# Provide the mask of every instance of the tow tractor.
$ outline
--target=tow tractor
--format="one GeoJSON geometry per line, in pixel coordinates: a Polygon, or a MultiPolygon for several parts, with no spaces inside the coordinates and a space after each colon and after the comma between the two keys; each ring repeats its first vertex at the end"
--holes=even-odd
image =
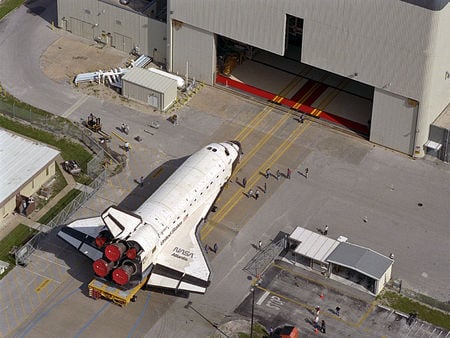
{"type": "Polygon", "coordinates": [[[110,141],[111,140],[111,136],[102,130],[102,126],[100,117],[96,117],[91,112],[88,117],[87,121],[85,124],[86,127],[91,130],[100,134],[102,138],[106,141],[110,141]]]}
{"type": "Polygon", "coordinates": [[[130,302],[135,302],[137,299],[137,292],[145,285],[148,280],[150,273],[150,268],[144,273],[144,277],[140,283],[133,288],[128,290],[121,290],[116,286],[106,281],[96,277],[90,282],[88,286],[89,292],[89,296],[94,299],[102,298],[111,301],[116,304],[122,307],[126,306],[130,302]]]}

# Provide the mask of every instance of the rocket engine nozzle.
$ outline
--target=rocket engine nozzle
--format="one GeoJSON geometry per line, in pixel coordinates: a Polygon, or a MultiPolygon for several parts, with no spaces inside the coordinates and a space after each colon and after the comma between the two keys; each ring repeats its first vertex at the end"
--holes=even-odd
{"type": "Polygon", "coordinates": [[[137,267],[135,263],[129,260],[125,260],[121,266],[117,268],[113,271],[112,276],[114,282],[120,285],[124,285],[128,283],[130,281],[130,277],[136,273],[137,269],[137,267]]]}
{"type": "Polygon", "coordinates": [[[109,262],[109,263],[102,259],[98,259],[93,263],[93,267],[95,274],[101,277],[106,277],[111,270],[113,266],[113,262],[109,262]]]}
{"type": "Polygon", "coordinates": [[[116,243],[108,245],[107,245],[104,251],[105,256],[111,261],[114,262],[118,261],[126,250],[127,249],[126,244],[118,242],[120,243],[116,243]]]}

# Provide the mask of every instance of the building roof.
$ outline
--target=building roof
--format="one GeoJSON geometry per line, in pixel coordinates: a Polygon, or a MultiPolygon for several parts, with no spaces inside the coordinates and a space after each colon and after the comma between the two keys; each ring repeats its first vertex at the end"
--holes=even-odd
{"type": "Polygon", "coordinates": [[[300,242],[294,251],[297,254],[302,255],[320,262],[326,262],[327,258],[334,249],[339,245],[339,241],[333,239],[323,235],[314,232],[301,227],[297,227],[291,234],[289,238],[294,240],[300,242]]]}
{"type": "Polygon", "coordinates": [[[27,183],[41,170],[57,157],[60,152],[45,145],[9,132],[0,128],[0,204],[13,195],[27,183]]]}
{"type": "Polygon", "coordinates": [[[340,265],[352,269],[361,273],[374,279],[379,280],[390,266],[393,264],[393,260],[370,249],[350,243],[340,243],[336,249],[328,256],[327,261],[331,263],[340,265]]]}
{"type": "Polygon", "coordinates": [[[177,87],[177,81],[174,79],[152,72],[146,69],[135,67],[127,72],[122,78],[122,80],[139,85],[143,87],[148,88],[160,93],[165,93],[169,87],[177,87]]]}

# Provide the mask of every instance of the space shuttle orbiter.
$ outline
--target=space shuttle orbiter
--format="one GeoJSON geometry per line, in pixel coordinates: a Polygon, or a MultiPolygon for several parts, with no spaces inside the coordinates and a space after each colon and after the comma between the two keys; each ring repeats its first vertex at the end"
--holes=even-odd
{"type": "Polygon", "coordinates": [[[212,143],[192,155],[133,213],[111,206],[99,217],[77,220],[63,227],[57,235],[93,260],[93,269],[97,278],[103,279],[122,289],[128,289],[137,285],[149,275],[147,285],[177,290],[204,293],[210,282],[211,272],[199,242],[197,228],[207,215],[223,186],[229,179],[239,159],[241,150],[238,141],[212,143]]]}

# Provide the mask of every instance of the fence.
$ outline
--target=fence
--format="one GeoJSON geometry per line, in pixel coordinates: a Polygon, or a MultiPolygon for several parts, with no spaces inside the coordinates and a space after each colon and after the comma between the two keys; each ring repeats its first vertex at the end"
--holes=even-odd
{"type": "Polygon", "coordinates": [[[248,272],[255,277],[260,278],[262,274],[275,258],[279,256],[286,247],[287,243],[285,238],[283,238],[276,242],[272,242],[267,246],[261,249],[250,261],[244,268],[243,270],[248,272]]]}
{"type": "Polygon", "coordinates": [[[39,232],[33,237],[23,246],[15,252],[15,256],[16,264],[25,265],[28,263],[30,255],[37,249],[39,249],[39,243],[41,239],[48,231],[64,223],[80,208],[99,190],[106,180],[106,170],[100,171],[100,173],[90,185],[84,187],[81,193],[78,195],[62,210],[50,221],[45,225],[41,225],[38,229],[39,232]]]}
{"type": "MultiPolygon", "coordinates": [[[[83,130],[76,124],[66,119],[30,108],[25,108],[6,102],[0,100],[0,111],[14,119],[18,119],[27,122],[34,127],[51,133],[61,137],[67,137],[78,140],[92,150],[95,155],[87,164],[87,174],[94,179],[88,186],[85,186],[81,193],[72,201],[46,225],[42,225],[38,228],[39,232],[33,237],[23,246],[15,252],[16,264],[25,265],[27,264],[31,255],[38,247],[40,239],[45,236],[47,231],[66,222],[72,214],[76,211],[101,188],[105,181],[107,176],[107,172],[104,166],[105,160],[105,152],[103,147],[94,139],[89,135],[90,131],[83,130]]],[[[108,157],[118,164],[112,156],[108,157]]]]}

